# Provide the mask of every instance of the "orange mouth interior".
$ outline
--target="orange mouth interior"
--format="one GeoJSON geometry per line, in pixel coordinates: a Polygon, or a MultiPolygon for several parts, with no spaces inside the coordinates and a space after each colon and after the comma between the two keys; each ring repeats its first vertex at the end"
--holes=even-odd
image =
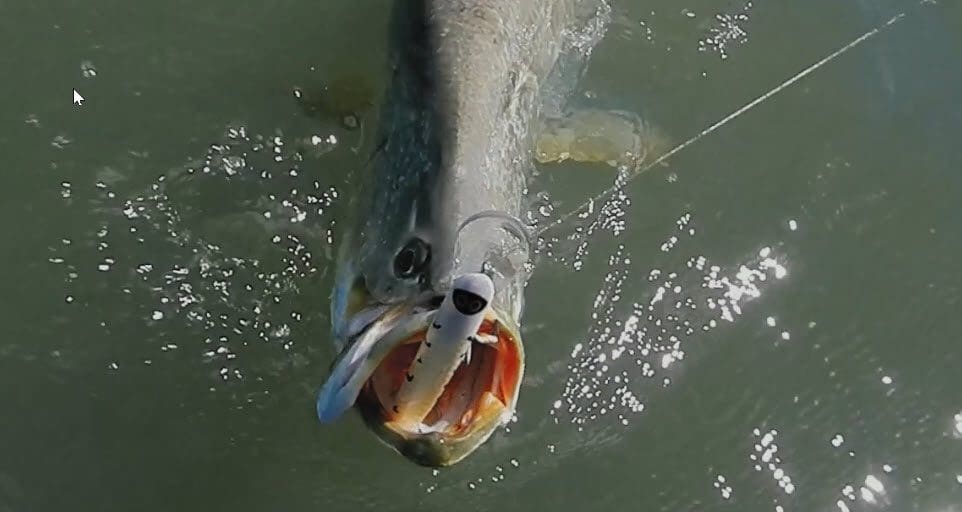
{"type": "MultiPolygon", "coordinates": [[[[515,341],[506,329],[497,329],[495,321],[486,319],[479,330],[479,334],[497,334],[497,342],[489,344],[473,342],[470,362],[460,364],[432,409],[422,422],[426,425],[432,425],[444,421],[447,426],[440,431],[449,436],[464,434],[479,416],[502,412],[514,400],[520,376],[520,356],[515,341]]],[[[398,416],[391,406],[398,391],[405,381],[405,376],[414,361],[420,344],[425,338],[427,330],[423,329],[400,344],[384,358],[365,385],[361,393],[372,403],[378,403],[385,423],[394,421],[398,416]]]]}

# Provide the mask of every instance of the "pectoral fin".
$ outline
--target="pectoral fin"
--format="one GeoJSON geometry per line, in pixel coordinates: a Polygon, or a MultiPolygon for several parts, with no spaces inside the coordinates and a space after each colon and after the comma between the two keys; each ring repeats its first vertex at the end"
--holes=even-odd
{"type": "Polygon", "coordinates": [[[542,120],[540,132],[536,136],[535,159],[541,163],[559,162],[570,160],[579,162],[602,163],[617,167],[623,165],[637,166],[658,157],[668,149],[670,143],[663,134],[636,115],[625,111],[594,109],[587,108],[570,111],[561,117],[542,120]]]}

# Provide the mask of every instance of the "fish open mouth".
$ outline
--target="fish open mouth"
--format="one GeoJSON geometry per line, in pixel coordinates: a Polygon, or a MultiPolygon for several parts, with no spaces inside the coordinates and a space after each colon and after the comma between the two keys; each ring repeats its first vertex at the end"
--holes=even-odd
{"type": "Polygon", "coordinates": [[[415,363],[419,346],[426,341],[428,323],[408,333],[383,355],[361,388],[354,404],[367,425],[383,440],[403,455],[419,464],[432,467],[446,466],[458,462],[487,440],[497,427],[505,423],[513,413],[523,372],[523,349],[515,332],[499,320],[496,313],[488,311],[476,337],[485,341],[472,341],[471,357],[461,362],[440,393],[433,393],[429,399],[434,401],[427,415],[421,418],[407,414],[396,406],[395,398],[409,376],[409,371],[415,363]]]}
{"type": "Polygon", "coordinates": [[[513,316],[504,314],[496,305],[489,305],[475,335],[470,337],[470,352],[449,359],[436,351],[430,360],[420,360],[419,349],[429,350],[428,332],[445,296],[429,294],[395,304],[380,303],[369,296],[362,280],[346,272],[335,292],[332,308],[334,343],[339,353],[318,395],[317,414],[322,424],[336,421],[348,408],[357,410],[368,428],[383,442],[415,463],[431,467],[447,466],[458,462],[473,452],[514,414],[524,370],[523,344],[513,316]]]}

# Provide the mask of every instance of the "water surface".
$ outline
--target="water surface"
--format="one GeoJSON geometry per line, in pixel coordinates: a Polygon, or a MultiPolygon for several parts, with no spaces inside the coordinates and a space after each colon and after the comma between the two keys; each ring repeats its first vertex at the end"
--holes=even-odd
{"type": "MultiPolygon", "coordinates": [[[[822,0],[800,2],[616,1],[608,34],[597,48],[579,92],[583,102],[639,112],[679,143],[899,13],[901,20],[703,138],[594,206],[593,214],[544,233],[556,250],[542,258],[529,286],[525,325],[528,366],[516,421],[460,466],[439,473],[416,467],[379,445],[356,418],[321,427],[314,416],[314,396],[330,364],[328,304],[334,249],[349,225],[347,199],[370,154],[370,127],[347,130],[336,116],[309,117],[296,105],[291,90],[341,81],[376,90],[383,82],[387,1],[327,2],[288,0],[258,4],[92,0],[0,3],[2,155],[3,300],[0,348],[0,510],[454,510],[584,510],[746,511],[874,510],[962,511],[962,158],[962,9],[957,2],[822,0]],[[87,98],[80,109],[69,102],[72,87],[87,98]],[[591,236],[567,241],[580,228],[591,236]]],[[[616,181],[610,168],[569,164],[544,169],[540,183],[551,205],[548,223],[616,181]]]]}

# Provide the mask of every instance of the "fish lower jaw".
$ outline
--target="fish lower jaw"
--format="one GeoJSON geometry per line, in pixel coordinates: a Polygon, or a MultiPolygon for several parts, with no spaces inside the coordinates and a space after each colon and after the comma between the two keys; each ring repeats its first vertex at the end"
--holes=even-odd
{"type": "Polygon", "coordinates": [[[504,424],[511,416],[508,408],[489,392],[485,392],[482,402],[489,405],[479,407],[472,421],[458,429],[441,422],[430,424],[422,423],[412,424],[388,420],[382,415],[371,415],[369,410],[361,409],[362,416],[368,425],[383,442],[410,460],[420,465],[435,468],[450,466],[464,459],[491,437],[498,427],[504,424]]]}
{"type": "Polygon", "coordinates": [[[454,464],[470,454],[511,418],[516,402],[523,371],[523,349],[514,332],[499,326],[495,317],[484,321],[478,335],[496,337],[496,342],[472,341],[472,357],[459,365],[440,393],[424,393],[424,404],[405,410],[397,404],[397,393],[406,381],[406,374],[414,361],[420,344],[425,338],[426,329],[406,340],[387,354],[364,385],[355,405],[368,427],[384,442],[409,459],[423,466],[440,467],[454,464]]]}
{"type": "Polygon", "coordinates": [[[489,391],[485,391],[482,395],[477,406],[465,412],[459,420],[455,423],[442,419],[432,423],[427,423],[408,418],[391,419],[387,416],[385,426],[401,435],[409,438],[419,436],[438,434],[443,442],[447,439],[455,439],[477,419],[484,418],[495,419],[499,424],[503,424],[510,415],[506,405],[489,391]]]}

